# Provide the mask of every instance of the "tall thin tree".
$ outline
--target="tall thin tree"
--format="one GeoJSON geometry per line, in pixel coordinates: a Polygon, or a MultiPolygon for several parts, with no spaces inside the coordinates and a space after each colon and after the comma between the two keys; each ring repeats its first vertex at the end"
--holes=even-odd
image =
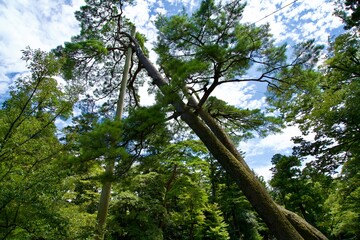
{"type": "MultiPolygon", "coordinates": [[[[111,195],[112,181],[112,177],[114,173],[115,159],[108,159],[105,171],[106,177],[103,183],[99,205],[97,217],[97,221],[96,238],[98,240],[104,239],[105,230],[107,214],[108,212],[111,195]]],[[[130,66],[132,55],[132,49],[130,46],[127,51],[124,68],[120,89],[119,97],[117,102],[117,106],[115,116],[115,121],[121,121],[123,113],[125,96],[130,66]]],[[[135,25],[131,32],[131,36],[134,37],[136,30],[135,25]]]]}

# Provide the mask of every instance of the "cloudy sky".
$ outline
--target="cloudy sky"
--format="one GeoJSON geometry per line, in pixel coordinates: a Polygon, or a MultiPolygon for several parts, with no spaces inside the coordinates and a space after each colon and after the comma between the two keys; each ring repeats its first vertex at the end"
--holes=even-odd
{"type": "MultiPolygon", "coordinates": [[[[5,98],[10,82],[20,73],[26,71],[25,64],[21,60],[21,50],[27,46],[49,50],[67,41],[80,30],[73,14],[83,4],[83,0],[0,0],[0,99],[5,98]]],[[[252,0],[247,3],[242,21],[259,24],[270,23],[272,34],[279,43],[286,41],[290,44],[304,40],[314,38],[318,43],[326,44],[329,36],[338,34],[341,30],[341,21],[332,15],[334,8],[333,4],[325,0],[252,0]]],[[[272,135],[262,139],[254,139],[240,144],[240,149],[246,152],[246,159],[249,164],[258,174],[270,179],[269,169],[271,165],[270,161],[274,153],[291,154],[291,137],[299,135],[300,131],[295,127],[285,128],[282,134],[272,135]]],[[[125,11],[128,17],[136,23],[137,30],[145,34],[149,40],[149,49],[156,38],[156,30],[153,22],[157,13],[168,14],[174,14],[181,10],[183,6],[190,12],[195,10],[199,5],[200,0],[135,0],[135,5],[127,7],[125,11]]],[[[264,88],[258,85],[246,84],[228,85],[216,92],[217,96],[230,103],[241,107],[256,108],[265,106],[264,88]]],[[[155,54],[151,54],[152,59],[156,58],[155,54]]]]}

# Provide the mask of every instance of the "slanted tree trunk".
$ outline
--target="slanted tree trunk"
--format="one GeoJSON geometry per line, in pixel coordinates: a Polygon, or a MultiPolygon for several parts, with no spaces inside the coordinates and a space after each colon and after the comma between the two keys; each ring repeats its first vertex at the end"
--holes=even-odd
{"type": "Polygon", "coordinates": [[[256,179],[255,175],[232,154],[219,140],[203,122],[199,119],[189,110],[181,114],[181,119],[185,121],[203,142],[208,149],[235,181],[254,208],[259,214],[271,230],[279,240],[286,239],[303,239],[300,235],[286,218],[282,211],[277,206],[261,183],[256,179]]]}
{"type": "Polygon", "coordinates": [[[295,213],[286,209],[282,206],[278,206],[280,210],[284,212],[286,217],[290,222],[303,237],[306,240],[328,240],[328,238],[317,229],[301,217],[295,213]]]}
{"type": "MultiPolygon", "coordinates": [[[[238,160],[241,164],[248,168],[249,172],[250,169],[243,158],[239,152],[236,148],[234,144],[226,133],[212,117],[203,109],[196,110],[201,118],[212,131],[216,136],[228,149],[238,160]]],[[[327,240],[327,237],[314,227],[305,220],[296,214],[288,210],[283,207],[278,205],[279,209],[284,212],[285,215],[290,222],[297,230],[301,234],[304,239],[308,240],[327,240]]],[[[190,101],[194,102],[194,98],[190,101]]]]}
{"type": "MultiPolygon", "coordinates": [[[[105,173],[106,177],[103,183],[99,204],[97,216],[96,236],[95,239],[100,240],[104,239],[105,230],[106,224],[106,220],[109,207],[110,200],[111,194],[112,182],[114,171],[115,163],[115,159],[112,159],[107,162],[105,173]]],[[[132,54],[132,49],[133,48],[129,47],[127,53],[125,61],[124,70],[121,83],[119,97],[117,103],[117,107],[115,115],[115,121],[120,121],[123,114],[124,102],[125,95],[126,91],[128,76],[132,54]]],[[[134,26],[130,35],[134,38],[136,31],[134,26]]]]}
{"type": "MultiPolygon", "coordinates": [[[[269,195],[266,190],[256,178],[228,136],[212,117],[202,109],[195,109],[188,106],[181,100],[180,95],[171,103],[181,115],[181,117],[198,136],[213,155],[236,182],[254,208],[262,218],[278,240],[299,239],[319,239],[323,240],[327,239],[324,235],[296,214],[286,211],[275,203],[269,195]]],[[[168,83],[146,56],[142,52],[140,47],[133,38],[129,36],[135,45],[135,50],[140,62],[153,80],[153,82],[165,95],[170,94],[167,87],[168,83]]],[[[194,103],[191,99],[189,102],[190,105],[194,103]]]]}
{"type": "MultiPolygon", "coordinates": [[[[250,202],[271,230],[279,240],[302,240],[302,237],[287,219],[284,213],[279,209],[266,190],[256,178],[247,166],[243,164],[234,156],[205,124],[199,117],[195,115],[192,108],[184,104],[179,95],[172,96],[173,101],[172,104],[181,116],[181,119],[186,122],[188,126],[192,129],[203,142],[211,153],[234,179],[250,202]]],[[[175,94],[167,89],[168,84],[161,74],[143,53],[140,47],[133,38],[132,39],[135,44],[135,50],[140,62],[147,71],[149,76],[153,79],[153,83],[161,90],[164,95],[175,94]]]]}

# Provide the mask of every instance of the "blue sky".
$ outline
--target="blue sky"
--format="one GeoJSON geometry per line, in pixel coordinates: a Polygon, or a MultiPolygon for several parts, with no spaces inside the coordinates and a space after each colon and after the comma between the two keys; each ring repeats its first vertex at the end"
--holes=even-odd
{"type": "MultiPolygon", "coordinates": [[[[67,41],[80,30],[73,13],[83,4],[83,0],[0,0],[0,98],[4,97],[12,80],[17,77],[26,70],[25,63],[21,61],[21,50],[27,46],[49,50],[67,41]]],[[[341,31],[341,21],[332,15],[334,5],[326,0],[299,0],[275,14],[270,14],[294,1],[284,0],[252,0],[248,3],[241,21],[259,24],[269,23],[274,37],[278,43],[287,42],[291,44],[307,39],[315,38],[319,44],[326,44],[329,36],[337,34],[341,31]],[[270,16],[258,22],[257,21],[269,15],[270,16]]],[[[288,127],[280,134],[272,135],[262,139],[256,138],[240,144],[240,149],[246,152],[246,159],[250,166],[260,175],[270,179],[271,158],[275,153],[290,154],[292,146],[291,137],[300,135],[300,131],[295,127],[288,127]]],[[[137,24],[137,30],[146,35],[149,40],[147,48],[151,49],[151,43],[156,40],[156,31],[154,21],[157,13],[166,14],[174,14],[184,8],[190,12],[196,9],[200,2],[199,0],[135,0],[135,6],[128,6],[125,10],[126,15],[137,24]]],[[[264,86],[255,85],[251,83],[245,84],[234,84],[224,85],[214,93],[220,98],[239,107],[254,108],[264,108],[266,104],[264,95],[264,86]]],[[[142,92],[142,99],[147,102],[152,101],[144,88],[142,92]]],[[[151,53],[152,60],[156,60],[156,55],[151,53]]]]}

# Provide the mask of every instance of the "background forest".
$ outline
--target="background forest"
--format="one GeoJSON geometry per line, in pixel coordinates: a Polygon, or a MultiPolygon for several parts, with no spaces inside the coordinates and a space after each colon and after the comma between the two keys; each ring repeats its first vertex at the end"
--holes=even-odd
{"type": "Polygon", "coordinates": [[[172,16],[159,15],[155,23],[159,33],[154,50],[158,56],[156,64],[150,62],[145,44],[146,36],[136,32],[136,26],[123,14],[123,8],[132,1],[106,0],[86,0],[84,5],[75,15],[81,27],[80,34],[49,52],[28,48],[23,51],[23,59],[27,64],[29,74],[17,79],[13,84],[0,110],[0,239],[208,239],[244,239],[248,240],[275,239],[360,239],[360,190],[359,186],[360,124],[359,108],[360,100],[360,48],[359,27],[360,15],[359,0],[338,1],[334,13],[344,21],[344,33],[329,41],[329,47],[319,46],[312,40],[292,46],[275,44],[268,25],[243,24],[240,20],[245,5],[241,0],[218,4],[211,0],[203,0],[199,8],[190,15],[184,11],[172,16]],[[244,161],[242,151],[235,148],[240,142],[258,135],[263,136],[280,131],[287,125],[299,125],[304,136],[292,139],[296,144],[292,156],[277,154],[272,157],[272,179],[268,182],[254,174],[244,161]],[[212,95],[213,91],[221,85],[248,81],[266,84],[269,109],[240,109],[212,95]],[[156,94],[156,103],[150,106],[141,106],[139,88],[146,83],[151,85],[149,92],[156,94]],[[61,129],[56,123],[60,118],[69,124],[61,129]],[[316,134],[313,142],[303,137],[309,134],[316,134]],[[257,77],[249,77],[248,72],[257,69],[257,77]]]}

